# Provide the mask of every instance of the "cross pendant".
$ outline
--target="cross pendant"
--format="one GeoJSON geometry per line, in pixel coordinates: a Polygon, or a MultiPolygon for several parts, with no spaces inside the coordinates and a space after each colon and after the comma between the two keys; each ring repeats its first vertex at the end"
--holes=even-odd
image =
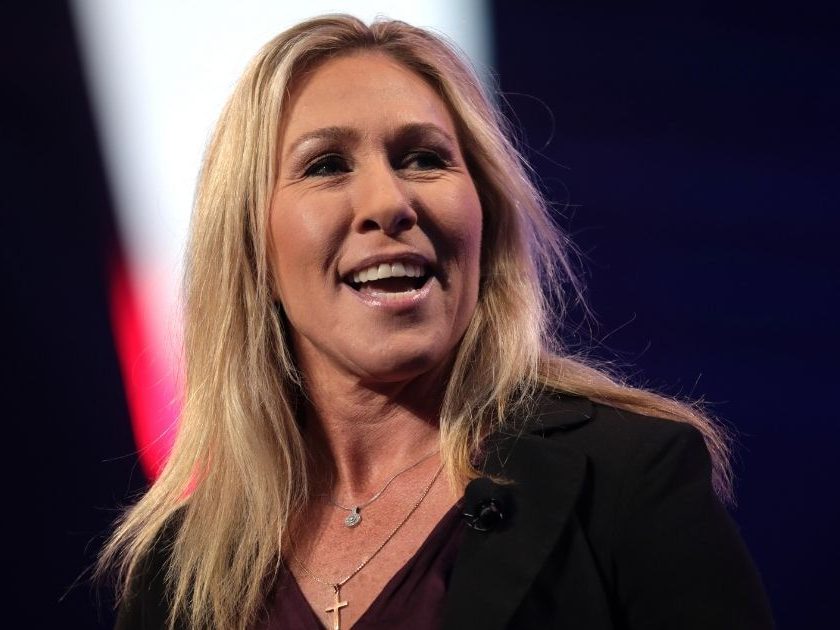
{"type": "Polygon", "coordinates": [[[340,609],[349,605],[346,601],[341,602],[340,593],[341,585],[336,584],[331,587],[333,587],[335,598],[333,605],[326,608],[325,612],[333,614],[333,630],[340,630],[340,609]]]}

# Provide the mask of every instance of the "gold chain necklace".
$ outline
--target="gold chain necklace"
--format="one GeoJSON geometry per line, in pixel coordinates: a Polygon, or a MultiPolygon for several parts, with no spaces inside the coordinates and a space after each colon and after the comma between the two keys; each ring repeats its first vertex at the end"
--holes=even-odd
{"type": "Polygon", "coordinates": [[[388,543],[404,525],[419,507],[431,489],[443,469],[442,464],[437,470],[431,480],[427,485],[418,499],[412,506],[406,515],[394,528],[377,548],[354,569],[349,574],[337,581],[331,582],[317,576],[298,560],[292,561],[312,580],[333,590],[334,596],[334,602],[324,610],[328,613],[332,613],[333,621],[333,630],[340,630],[340,609],[349,605],[347,601],[341,601],[340,591],[343,586],[363,569],[373,558],[377,556],[388,543]]]}

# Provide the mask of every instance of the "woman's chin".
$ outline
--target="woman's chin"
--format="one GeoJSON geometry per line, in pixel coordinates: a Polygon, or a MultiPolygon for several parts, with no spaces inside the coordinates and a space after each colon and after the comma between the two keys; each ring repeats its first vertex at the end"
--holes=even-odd
{"type": "Polygon", "coordinates": [[[383,359],[364,361],[360,361],[355,365],[362,384],[374,388],[379,384],[385,385],[403,383],[421,378],[430,374],[438,374],[446,360],[427,354],[407,354],[394,354],[383,359]]]}
{"type": "Polygon", "coordinates": [[[308,335],[297,333],[295,340],[295,352],[299,366],[304,374],[321,379],[337,378],[341,382],[354,382],[369,388],[375,388],[379,385],[393,385],[431,377],[446,380],[446,373],[451,363],[451,359],[457,349],[459,336],[440,334],[440,330],[452,330],[451,321],[436,326],[424,325],[393,330],[384,329],[374,332],[368,329],[352,331],[336,341],[328,339],[322,335],[308,335]]]}

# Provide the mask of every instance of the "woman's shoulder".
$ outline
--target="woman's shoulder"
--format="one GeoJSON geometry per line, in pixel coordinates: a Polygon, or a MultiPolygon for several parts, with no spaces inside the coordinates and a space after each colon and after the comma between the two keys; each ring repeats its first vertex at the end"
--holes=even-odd
{"type": "Polygon", "coordinates": [[[715,492],[712,476],[712,460],[701,430],[687,422],[656,417],[560,393],[542,395],[531,410],[523,415],[521,428],[556,456],[585,462],[575,506],[575,517],[606,580],[617,587],[618,599],[640,626],[665,624],[669,627],[713,627],[772,628],[772,617],[760,580],[736,527],[715,492]]]}
{"type": "Polygon", "coordinates": [[[635,412],[583,398],[555,392],[542,395],[524,416],[518,435],[527,434],[535,447],[559,457],[580,460],[585,478],[581,492],[595,523],[617,523],[632,513],[658,507],[658,503],[663,497],[693,495],[702,502],[716,501],[713,479],[712,459],[701,431],[687,422],[662,418],[635,412]]]}

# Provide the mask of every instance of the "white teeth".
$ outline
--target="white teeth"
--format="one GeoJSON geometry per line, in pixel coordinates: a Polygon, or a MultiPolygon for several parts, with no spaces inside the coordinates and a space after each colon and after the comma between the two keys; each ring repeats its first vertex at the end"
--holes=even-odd
{"type": "MultiPolygon", "coordinates": [[[[379,279],[394,277],[421,277],[426,274],[425,267],[421,265],[416,265],[408,263],[397,262],[392,264],[384,263],[374,265],[352,274],[352,281],[355,283],[363,283],[379,279]]],[[[398,297],[401,293],[394,293],[398,297]]]]}

